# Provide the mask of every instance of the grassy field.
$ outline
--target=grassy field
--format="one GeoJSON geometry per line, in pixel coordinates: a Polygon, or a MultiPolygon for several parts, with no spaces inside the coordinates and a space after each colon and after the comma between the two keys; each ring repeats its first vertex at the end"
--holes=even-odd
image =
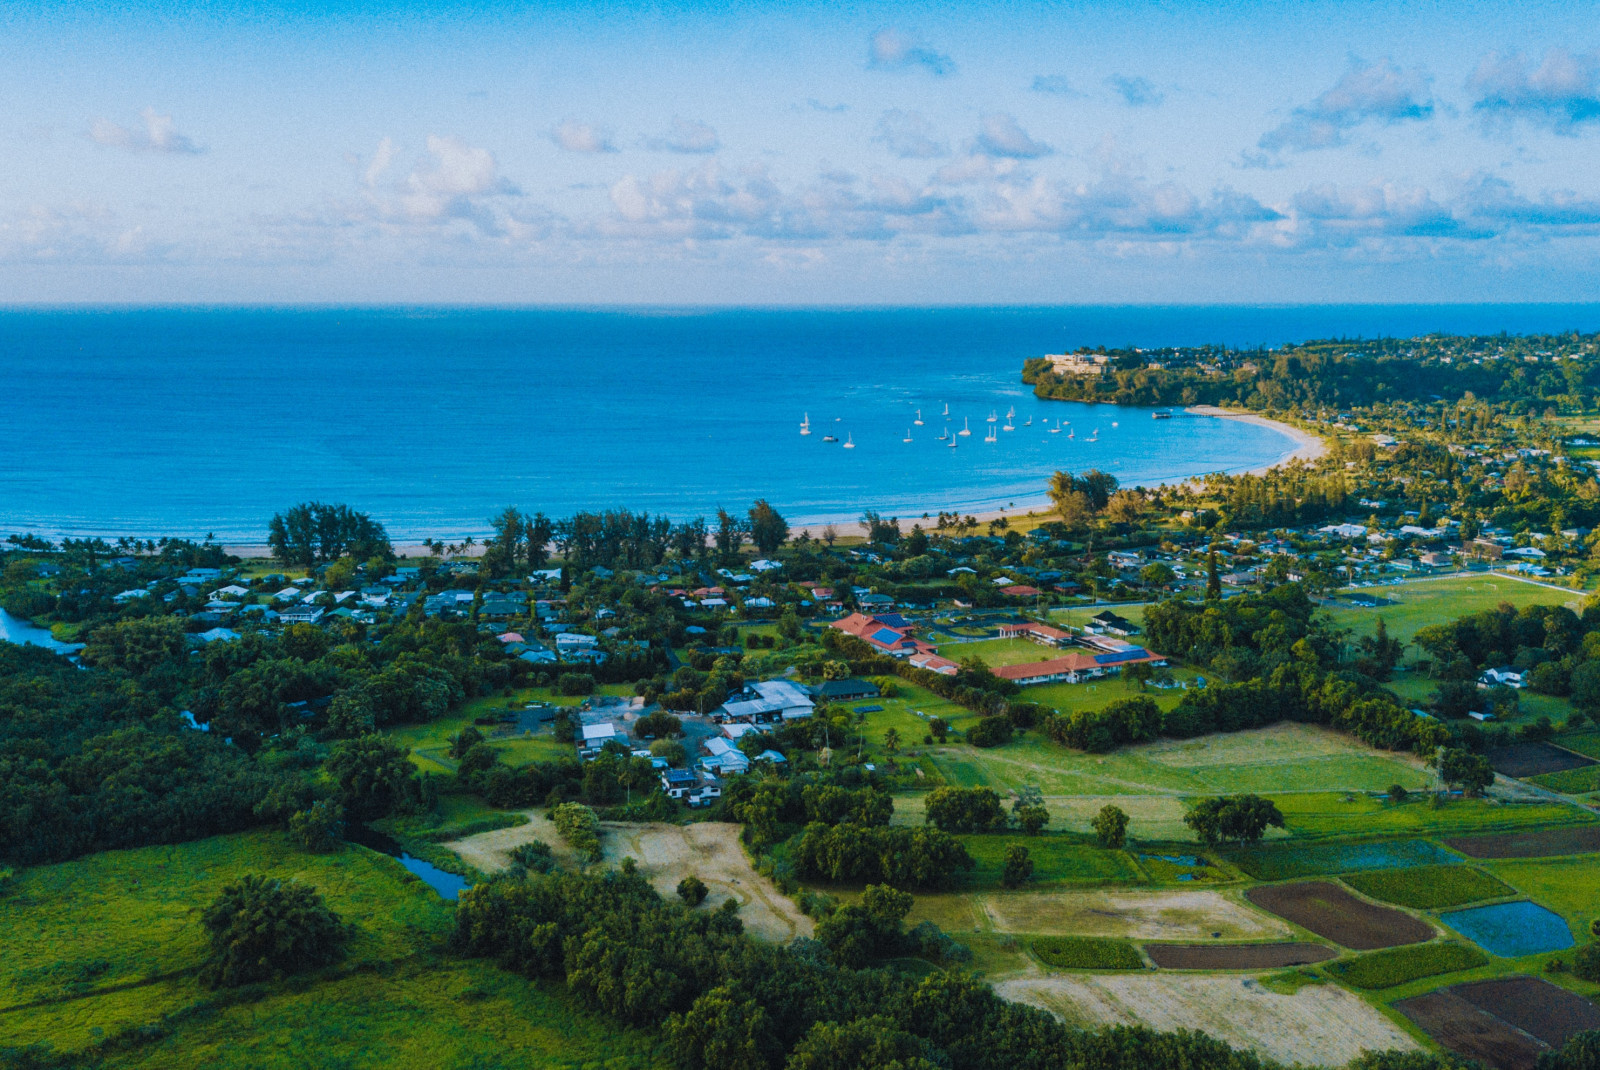
{"type": "Polygon", "coordinates": [[[1518,891],[1562,915],[1581,942],[1585,939],[1591,925],[1600,918],[1600,861],[1594,856],[1576,856],[1567,858],[1544,860],[1506,860],[1481,863],[1491,872],[1518,891]]]}
{"type": "Polygon", "coordinates": [[[1055,834],[1028,836],[1016,834],[961,835],[961,840],[977,864],[977,868],[967,875],[967,883],[976,886],[999,886],[1006,848],[1016,842],[1027,848],[1034,865],[1033,883],[1037,885],[1061,883],[1134,883],[1143,881],[1143,876],[1125,851],[1105,850],[1082,842],[1074,836],[1055,834]]]}
{"type": "Polygon", "coordinates": [[[1346,884],[1370,898],[1418,909],[1438,909],[1514,895],[1514,890],[1495,877],[1471,866],[1421,866],[1409,868],[1352,874],[1343,878],[1346,884]]]}
{"type": "MultiPolygon", "coordinates": [[[[449,757],[450,738],[472,724],[475,718],[508,708],[516,709],[533,702],[572,706],[580,704],[585,697],[559,696],[548,688],[523,688],[510,695],[482,696],[468,701],[448,716],[427,724],[402,726],[389,730],[388,734],[399,743],[411,748],[413,761],[422,772],[453,773],[457,763],[449,757]]],[[[489,727],[480,727],[489,744],[501,752],[501,760],[509,765],[574,756],[573,746],[555,741],[547,727],[536,733],[495,736],[489,727]]],[[[620,696],[631,695],[631,688],[624,685],[610,685],[599,688],[597,693],[620,696]]]]}
{"type": "Polygon", "coordinates": [[[1138,951],[1127,941],[1069,936],[1065,937],[1042,937],[1034,939],[1030,945],[1033,954],[1044,965],[1058,969],[1091,970],[1135,970],[1144,968],[1144,962],[1138,951]]]}
{"type": "MultiPolygon", "coordinates": [[[[1559,725],[1571,717],[1574,709],[1567,698],[1540,694],[1524,689],[1518,692],[1518,708],[1515,714],[1502,717],[1495,723],[1515,726],[1531,722],[1542,716],[1549,717],[1552,722],[1559,725]]],[[[1427,706],[1439,682],[1421,673],[1401,670],[1385,685],[1403,701],[1414,706],[1427,706]]]]}
{"type": "Polygon", "coordinates": [[[1399,604],[1366,609],[1343,604],[1328,611],[1337,626],[1350,629],[1355,636],[1371,634],[1381,616],[1390,635],[1408,642],[1423,626],[1456,619],[1507,602],[1519,608],[1529,605],[1570,605],[1575,610],[1585,596],[1581,591],[1560,591],[1497,575],[1475,574],[1440,580],[1429,580],[1362,590],[1364,594],[1393,601],[1399,604]]]}
{"type": "Polygon", "coordinates": [[[281,834],[264,832],[218,837],[183,845],[104,853],[68,863],[25,870],[7,887],[0,918],[0,1033],[10,1045],[46,1044],[58,1052],[73,1052],[125,1031],[165,1023],[148,1041],[111,1054],[108,1065],[164,1067],[466,1067],[482,1051],[498,1051],[504,1066],[577,1065],[625,1056],[630,1066],[662,1063],[649,1040],[579,1013],[559,990],[535,987],[482,963],[460,963],[442,956],[440,948],[453,923],[453,907],[384,856],[354,846],[326,856],[294,850],[281,834]],[[230,994],[209,992],[193,976],[206,948],[198,913],[228,880],[253,871],[300,879],[313,885],[356,931],[344,962],[323,972],[230,994]]]}
{"type": "Polygon", "coordinates": [[[1349,838],[1411,835],[1440,836],[1593,822],[1593,815],[1568,804],[1504,804],[1485,799],[1455,799],[1436,809],[1423,800],[1410,800],[1400,805],[1364,796],[1349,797],[1325,792],[1274,796],[1274,802],[1285,816],[1289,834],[1305,838],[1349,838]]]}
{"type": "Polygon", "coordinates": [[[1452,942],[1435,942],[1424,944],[1387,949],[1333,963],[1326,967],[1329,973],[1355,987],[1365,989],[1385,989],[1423,978],[1475,968],[1489,962],[1488,957],[1474,947],[1452,942]]]}

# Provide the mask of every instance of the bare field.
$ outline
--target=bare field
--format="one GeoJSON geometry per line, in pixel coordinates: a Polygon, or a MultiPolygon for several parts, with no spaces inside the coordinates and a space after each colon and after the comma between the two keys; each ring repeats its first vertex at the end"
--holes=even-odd
{"type": "MultiPolygon", "coordinates": [[[[690,874],[699,876],[711,889],[705,908],[714,908],[731,896],[741,901],[740,917],[751,934],[783,944],[799,936],[811,936],[814,924],[766,878],[754,870],[739,841],[740,826],[729,823],[694,823],[684,826],[661,823],[637,824],[606,822],[602,826],[603,865],[616,865],[625,857],[632,857],[652,885],[665,896],[674,896],[677,883],[690,874]]],[[[467,862],[488,873],[510,865],[509,852],[517,845],[540,838],[551,845],[563,866],[574,867],[579,862],[540,811],[529,811],[530,824],[487,832],[446,844],[467,862]]]]}
{"type": "Polygon", "coordinates": [[[995,893],[975,898],[996,932],[1117,937],[1164,941],[1261,940],[1291,936],[1290,929],[1274,917],[1216,891],[1123,891],[1109,889],[1080,891],[995,893]]]}
{"type": "Polygon", "coordinates": [[[1308,985],[1289,996],[1266,991],[1250,978],[1160,974],[1022,976],[993,985],[1002,997],[1044,1009],[1075,1025],[1088,1026],[1141,1024],[1157,1030],[1200,1029],[1237,1047],[1246,1047],[1287,1064],[1341,1065],[1368,1050],[1419,1048],[1410,1036],[1358,997],[1334,984],[1308,985]]]}

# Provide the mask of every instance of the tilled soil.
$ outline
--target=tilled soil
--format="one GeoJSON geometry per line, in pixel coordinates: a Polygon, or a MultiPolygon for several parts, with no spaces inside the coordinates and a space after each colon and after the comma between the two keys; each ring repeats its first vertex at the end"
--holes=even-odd
{"type": "Polygon", "coordinates": [[[1247,891],[1246,897],[1255,904],[1342,946],[1355,950],[1372,950],[1426,941],[1434,937],[1434,930],[1426,923],[1401,911],[1363,901],[1338,885],[1321,880],[1282,885],[1260,886],[1247,891]]]}
{"type": "Polygon", "coordinates": [[[1600,824],[1488,835],[1455,837],[1444,840],[1448,846],[1471,857],[1492,859],[1544,857],[1588,853],[1600,851],[1600,824]]]}
{"type": "Polygon", "coordinates": [[[1486,755],[1495,771],[1506,776],[1520,778],[1553,772],[1563,771],[1595,764],[1594,760],[1544,742],[1525,742],[1492,749],[1486,755]]]}
{"type": "Polygon", "coordinates": [[[1147,944],[1144,949],[1156,966],[1167,969],[1202,970],[1236,970],[1281,968],[1325,961],[1336,956],[1336,951],[1323,945],[1306,942],[1216,945],[1174,944],[1147,944]]]}
{"type": "Polygon", "coordinates": [[[1536,977],[1521,975],[1453,986],[1451,990],[1466,1001],[1555,1048],[1560,1048],[1573,1034],[1587,1030],[1600,1029],[1600,1008],[1590,1001],[1570,991],[1536,977]]]}
{"type": "Polygon", "coordinates": [[[1502,1070],[1533,1070],[1543,1045],[1467,1001],[1449,988],[1395,1002],[1393,1006],[1448,1050],[1502,1070]]]}

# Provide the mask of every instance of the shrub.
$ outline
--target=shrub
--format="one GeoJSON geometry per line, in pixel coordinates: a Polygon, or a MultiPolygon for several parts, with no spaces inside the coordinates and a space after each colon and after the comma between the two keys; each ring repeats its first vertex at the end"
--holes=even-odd
{"type": "Polygon", "coordinates": [[[987,748],[1003,745],[1010,740],[1013,730],[1011,722],[1004,717],[992,716],[982,718],[967,731],[967,739],[974,747],[987,748]]]}
{"type": "Polygon", "coordinates": [[[568,696],[579,696],[592,694],[597,684],[593,675],[585,673],[569,673],[561,673],[557,680],[556,687],[558,693],[568,696]]]}
{"type": "Polygon", "coordinates": [[[1487,956],[1476,948],[1453,942],[1414,945],[1383,950],[1330,964],[1328,970],[1351,985],[1365,989],[1380,989],[1392,987],[1425,977],[1475,968],[1488,962],[1487,956]]]}
{"type": "Polygon", "coordinates": [[[1049,812],[1043,805],[1032,804],[1016,806],[1013,812],[1020,829],[1027,835],[1036,835],[1049,823],[1049,812]]]}
{"type": "Polygon", "coordinates": [[[1006,846],[1002,875],[1002,884],[1009,888],[1019,887],[1032,879],[1034,868],[1028,849],[1022,844],[1013,843],[1006,846]]]}
{"type": "Polygon", "coordinates": [[[306,809],[290,815],[288,827],[291,838],[306,850],[317,853],[331,852],[338,847],[344,831],[344,810],[339,804],[330,800],[319,800],[306,809]]]}
{"type": "Polygon", "coordinates": [[[1114,805],[1105,805],[1092,821],[1092,827],[1095,832],[1100,846],[1109,849],[1120,849],[1126,844],[1126,831],[1129,819],[1127,814],[1114,805]]]}
{"type": "Polygon", "coordinates": [[[1513,895],[1515,891],[1492,875],[1470,866],[1440,865],[1399,868],[1353,874],[1343,878],[1352,888],[1375,899],[1419,909],[1439,909],[1481,900],[1513,895]]]}
{"type": "Polygon", "coordinates": [[[941,787],[929,793],[925,800],[925,822],[949,833],[965,833],[995,830],[1006,827],[1006,817],[998,795],[994,790],[986,788],[969,788],[941,787]]]}
{"type": "Polygon", "coordinates": [[[346,932],[338,915],[329,909],[314,888],[294,880],[284,881],[258,874],[246,874],[234,883],[225,885],[215,900],[202,911],[201,922],[209,935],[210,953],[200,976],[209,986],[234,986],[265,980],[331,963],[341,955],[346,932]]]}
{"type": "Polygon", "coordinates": [[[547,873],[555,868],[555,861],[551,846],[543,841],[535,840],[529,843],[518,845],[509,853],[513,862],[532,872],[547,873]]]}
{"type": "Polygon", "coordinates": [[[1591,943],[1582,947],[1575,953],[1573,961],[1573,973],[1581,979],[1592,982],[1600,983],[1600,943],[1591,943]]]}
{"type": "Polygon", "coordinates": [[[1077,710],[1068,715],[1055,717],[1048,723],[1048,731],[1053,739],[1068,746],[1093,753],[1102,753],[1124,744],[1155,739],[1162,727],[1162,714],[1155,702],[1146,696],[1114,701],[1102,710],[1077,710]]]}
{"type": "Polygon", "coordinates": [[[709,889],[703,881],[696,875],[691,874],[680,881],[676,888],[677,895],[689,906],[694,908],[704,901],[709,893],[709,889]]]}
{"type": "Polygon", "coordinates": [[[1138,952],[1128,941],[1074,936],[1038,937],[1032,943],[1033,954],[1045,965],[1060,969],[1128,970],[1144,968],[1144,963],[1138,952]]]}
{"type": "Polygon", "coordinates": [[[598,817],[592,809],[580,803],[563,803],[550,809],[550,817],[563,839],[571,846],[593,862],[601,857],[598,817]]]}
{"type": "Polygon", "coordinates": [[[950,885],[959,872],[974,869],[975,863],[963,845],[952,836],[937,829],[896,826],[864,826],[846,822],[832,826],[819,822],[809,823],[795,846],[792,856],[796,874],[802,878],[834,881],[882,883],[900,887],[937,888],[950,885]]]}

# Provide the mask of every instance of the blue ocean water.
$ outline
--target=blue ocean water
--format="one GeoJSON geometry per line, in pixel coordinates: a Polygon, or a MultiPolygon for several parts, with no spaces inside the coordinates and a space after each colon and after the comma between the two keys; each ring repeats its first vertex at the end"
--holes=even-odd
{"type": "Polygon", "coordinates": [[[270,514],[299,500],[343,501],[374,514],[400,536],[481,534],[492,511],[510,503],[560,516],[576,509],[624,506],[685,518],[766,498],[795,520],[857,516],[865,508],[904,517],[953,508],[973,511],[1038,501],[1053,470],[1106,469],[1126,482],[1153,483],[1273,463],[1293,447],[1276,431],[1237,422],[1189,416],[1154,422],[1147,411],[1037,401],[1018,378],[1023,358],[1087,344],[1275,344],[1312,337],[1596,328],[1600,305],[814,310],[113,309],[0,311],[0,393],[7,419],[0,440],[0,532],[217,535],[230,540],[260,540],[270,514]],[[952,426],[973,431],[953,450],[938,441],[948,404],[952,426]],[[982,441],[1013,407],[1016,430],[982,441]],[[807,414],[815,433],[797,434],[807,414]]]}

